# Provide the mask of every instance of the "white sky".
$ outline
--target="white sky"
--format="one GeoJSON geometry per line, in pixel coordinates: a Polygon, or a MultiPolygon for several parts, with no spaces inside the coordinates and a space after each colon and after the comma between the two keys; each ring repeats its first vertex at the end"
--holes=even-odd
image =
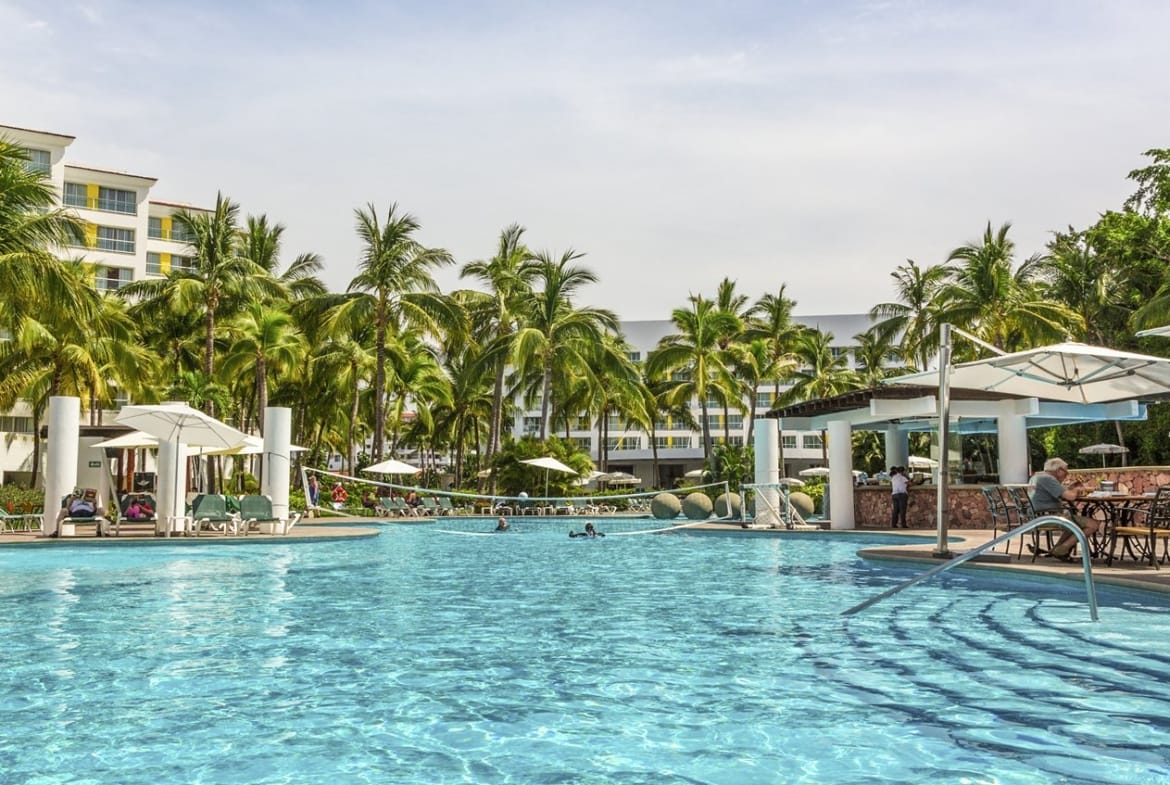
{"type": "MultiPolygon", "coordinates": [[[[330,288],[344,289],[357,268],[353,210],[372,201],[381,215],[393,201],[422,221],[421,242],[450,249],[459,264],[491,255],[501,228],[519,221],[535,250],[582,250],[601,283],[584,291],[579,304],[610,307],[625,319],[663,319],[691,293],[711,294],[725,275],[753,299],[786,283],[800,314],[856,312],[893,298],[890,273],[909,257],[924,265],[942,261],[952,248],[978,239],[987,223],[1012,222],[1020,259],[1042,249],[1052,230],[1085,226],[1133,192],[1126,172],[1145,164],[1145,149],[1170,146],[1170,59],[1163,55],[1170,8],[1163,0],[822,0],[531,2],[258,1],[0,0],[0,123],[74,135],[69,162],[158,177],[152,198],[210,207],[219,189],[252,212],[286,224],[285,259],[309,250],[323,255],[330,288]]],[[[454,266],[437,276],[445,291],[461,286],[454,266]]]]}

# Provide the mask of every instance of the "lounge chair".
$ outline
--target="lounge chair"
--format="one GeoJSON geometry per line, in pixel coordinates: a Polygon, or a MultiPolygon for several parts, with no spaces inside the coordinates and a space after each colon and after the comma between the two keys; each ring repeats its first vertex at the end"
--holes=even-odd
{"type": "Polygon", "coordinates": [[[39,530],[42,516],[38,514],[10,513],[0,510],[0,533],[31,532],[39,530]]]}
{"type": "MultiPolygon", "coordinates": [[[[93,506],[95,513],[90,515],[72,514],[60,519],[57,535],[73,536],[77,531],[77,526],[94,525],[95,529],[95,536],[110,535],[110,521],[105,517],[96,513],[104,510],[97,496],[97,489],[87,488],[82,491],[83,498],[93,506]]],[[[77,491],[62,498],[61,507],[65,508],[75,496],[77,491]]]]}
{"type": "Polygon", "coordinates": [[[454,504],[451,498],[446,496],[439,496],[439,505],[443,512],[449,516],[466,514],[467,508],[454,504]]]}
{"type": "Polygon", "coordinates": [[[238,517],[227,510],[227,500],[223,495],[213,494],[199,494],[192,503],[190,531],[196,536],[204,529],[226,533],[231,529],[235,529],[238,524],[238,517]]]}
{"type": "Polygon", "coordinates": [[[423,496],[420,500],[423,515],[427,517],[438,517],[444,514],[439,504],[434,498],[423,496]]]}
{"type": "Polygon", "coordinates": [[[283,521],[275,516],[273,512],[271,499],[267,496],[261,495],[246,495],[239,498],[240,508],[240,516],[235,528],[235,533],[246,535],[251,528],[263,532],[266,524],[271,525],[272,533],[284,534],[296,524],[300,517],[299,513],[295,514],[289,521],[283,521]]]}

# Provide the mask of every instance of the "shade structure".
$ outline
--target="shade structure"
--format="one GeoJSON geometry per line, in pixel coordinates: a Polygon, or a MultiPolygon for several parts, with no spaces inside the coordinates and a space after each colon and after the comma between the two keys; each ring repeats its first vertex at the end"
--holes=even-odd
{"type": "Polygon", "coordinates": [[[364,468],[362,471],[369,473],[395,474],[404,475],[413,475],[422,472],[421,468],[406,463],[395,459],[389,459],[364,468]]]}
{"type": "MultiPolygon", "coordinates": [[[[1010,396],[1019,396],[1078,403],[1100,403],[1170,395],[1170,359],[1073,342],[1066,342],[954,365],[949,374],[949,387],[997,392],[1010,396]]],[[[939,377],[937,372],[927,372],[893,378],[884,383],[921,385],[939,377]]]]}
{"type": "Polygon", "coordinates": [[[156,404],[152,405],[132,405],[124,407],[115,418],[116,422],[153,436],[159,440],[201,447],[234,448],[245,443],[248,435],[204,413],[185,404],[156,404]]]}
{"type": "Polygon", "coordinates": [[[796,478],[781,478],[776,482],[781,485],[785,485],[791,488],[800,488],[806,486],[803,481],[796,478]]]}
{"type": "Polygon", "coordinates": [[[938,462],[935,460],[927,457],[919,456],[910,456],[908,459],[908,467],[915,469],[932,469],[938,466],[938,462]]]}
{"type": "Polygon", "coordinates": [[[93,447],[100,448],[132,449],[153,448],[158,447],[158,438],[149,434],[139,431],[135,431],[94,444],[93,447]]]}
{"type": "Polygon", "coordinates": [[[124,407],[115,418],[116,422],[156,437],[160,441],[159,463],[160,479],[166,476],[166,483],[160,482],[157,511],[158,517],[169,537],[177,520],[184,515],[185,484],[181,473],[186,446],[210,448],[234,448],[246,443],[246,434],[188,405],[179,403],[133,405],[124,407]]]}
{"type": "Polygon", "coordinates": [[[798,475],[802,477],[829,476],[831,470],[827,467],[810,467],[812,468],[805,469],[798,472],[798,475]]]}
{"type": "Polygon", "coordinates": [[[545,469],[545,484],[544,497],[548,497],[549,472],[552,471],[576,475],[576,471],[558,460],[550,456],[540,457],[541,458],[525,459],[520,461],[521,463],[545,469]]]}
{"type": "Polygon", "coordinates": [[[604,482],[610,485],[639,485],[643,482],[640,478],[629,473],[628,472],[615,472],[603,473],[599,476],[595,478],[598,482],[604,482]]]}
{"type": "Polygon", "coordinates": [[[708,469],[694,469],[687,472],[683,475],[685,478],[692,479],[700,479],[709,476],[710,472],[708,469]]]}
{"type": "Polygon", "coordinates": [[[1122,454],[1129,452],[1128,448],[1120,445],[1102,443],[1083,447],[1078,450],[1079,454],[1093,455],[1097,455],[1101,456],[1101,466],[1105,467],[1105,455],[1122,454]]]}

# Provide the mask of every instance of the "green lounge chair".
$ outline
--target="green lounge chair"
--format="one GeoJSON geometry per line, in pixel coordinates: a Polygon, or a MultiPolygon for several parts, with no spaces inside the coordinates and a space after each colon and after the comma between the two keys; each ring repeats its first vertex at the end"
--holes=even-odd
{"type": "Polygon", "coordinates": [[[191,531],[197,536],[203,529],[225,533],[237,526],[238,518],[227,511],[227,502],[224,496],[217,494],[199,494],[192,503],[191,514],[191,531]]]}
{"type": "Polygon", "coordinates": [[[246,535],[250,529],[261,530],[263,524],[271,524],[275,526],[273,533],[285,534],[299,519],[299,514],[294,515],[289,521],[283,521],[275,516],[273,512],[271,499],[267,496],[261,495],[246,495],[239,498],[240,510],[240,516],[235,533],[246,535]]]}

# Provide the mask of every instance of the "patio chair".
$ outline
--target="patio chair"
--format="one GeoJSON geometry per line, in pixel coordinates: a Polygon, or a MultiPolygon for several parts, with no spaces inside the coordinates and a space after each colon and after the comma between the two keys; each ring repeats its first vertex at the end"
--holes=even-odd
{"type": "MultiPolygon", "coordinates": [[[[72,530],[75,534],[78,526],[93,525],[95,529],[95,536],[110,535],[110,522],[108,518],[100,514],[104,509],[98,498],[97,490],[93,488],[84,488],[81,497],[88,502],[95,511],[93,514],[71,514],[59,519],[59,524],[57,532],[58,537],[62,532],[62,528],[68,525],[73,526],[72,530]]],[[[77,491],[62,498],[61,507],[65,508],[76,495],[77,491]]]]}
{"type": "MultiPolygon", "coordinates": [[[[993,540],[1001,531],[1006,533],[1019,526],[1018,516],[1012,516],[1017,509],[1013,498],[1010,509],[1004,494],[999,486],[983,486],[981,490],[987,503],[992,523],[992,536],[993,540]]],[[[1022,559],[1023,543],[1021,538],[1018,550],[1017,557],[1022,559]]],[[[1010,540],[1005,546],[1006,552],[1010,555],[1010,540]]]]}
{"type": "Polygon", "coordinates": [[[1148,560],[1149,564],[1157,570],[1159,562],[1166,563],[1170,558],[1170,485],[1159,486],[1155,495],[1146,506],[1125,508],[1127,523],[1118,523],[1111,528],[1108,539],[1109,546],[1106,564],[1111,567],[1114,559],[1118,540],[1123,542],[1123,552],[1140,561],[1148,560]],[[1162,555],[1158,556],[1158,541],[1162,542],[1162,555]]]}
{"type": "Polygon", "coordinates": [[[250,529],[262,530],[262,524],[270,524],[274,525],[273,533],[286,533],[300,518],[299,513],[294,515],[289,521],[283,521],[274,515],[271,498],[265,495],[246,495],[239,498],[240,514],[236,523],[234,533],[246,536],[250,529]]]}
{"type": "Polygon", "coordinates": [[[451,516],[454,515],[462,515],[466,513],[466,508],[454,504],[451,498],[446,496],[439,496],[439,505],[445,515],[451,516]]]}
{"type": "Polygon", "coordinates": [[[420,499],[421,514],[427,517],[438,517],[444,514],[438,502],[433,497],[423,496],[420,499]]]}
{"type": "Polygon", "coordinates": [[[32,532],[40,529],[42,515],[19,513],[9,513],[0,509],[0,533],[32,532]]]}
{"type": "Polygon", "coordinates": [[[216,531],[227,534],[229,527],[234,529],[237,525],[238,517],[228,512],[227,501],[223,495],[215,494],[200,494],[192,501],[190,531],[197,537],[202,530],[216,531]]]}

